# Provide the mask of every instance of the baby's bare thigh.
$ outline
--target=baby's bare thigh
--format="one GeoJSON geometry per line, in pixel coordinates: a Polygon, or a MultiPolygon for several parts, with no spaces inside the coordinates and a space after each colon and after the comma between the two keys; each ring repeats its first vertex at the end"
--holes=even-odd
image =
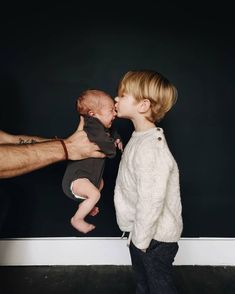
{"type": "Polygon", "coordinates": [[[74,191],[71,191],[75,194],[86,198],[89,197],[89,196],[97,193],[97,190],[99,193],[99,190],[86,178],[81,178],[74,181],[73,180],[72,189],[74,191]]]}

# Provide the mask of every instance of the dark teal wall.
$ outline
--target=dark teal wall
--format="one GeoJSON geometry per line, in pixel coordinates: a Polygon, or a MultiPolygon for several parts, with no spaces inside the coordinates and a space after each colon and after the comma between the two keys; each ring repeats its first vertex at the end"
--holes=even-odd
{"type": "MultiPolygon", "coordinates": [[[[234,132],[233,128],[234,96],[234,35],[230,18],[221,19],[222,11],[187,9],[175,5],[166,11],[159,7],[145,7],[129,14],[121,7],[113,8],[112,12],[100,13],[93,7],[89,9],[60,6],[25,10],[11,7],[2,11],[0,69],[0,129],[16,134],[28,134],[49,137],[66,137],[74,131],[77,125],[77,117],[74,106],[77,95],[86,88],[96,88],[104,90],[115,96],[118,82],[123,73],[132,69],[154,69],[166,75],[178,88],[179,96],[177,104],[160,124],[164,129],[170,147],[180,167],[184,225],[183,237],[234,237],[235,188],[234,183],[234,132]]],[[[69,220],[76,209],[76,203],[67,198],[62,192],[61,183],[66,163],[59,163],[24,176],[0,181],[1,223],[0,237],[35,237],[82,236],[70,226],[69,220]]],[[[97,228],[88,236],[120,236],[121,234],[116,224],[113,203],[113,191],[120,155],[112,160],[107,160],[106,170],[104,175],[105,185],[100,202],[100,214],[92,219],[97,228]]],[[[132,131],[132,125],[124,120],[117,120],[115,124],[126,143],[132,131]]]]}

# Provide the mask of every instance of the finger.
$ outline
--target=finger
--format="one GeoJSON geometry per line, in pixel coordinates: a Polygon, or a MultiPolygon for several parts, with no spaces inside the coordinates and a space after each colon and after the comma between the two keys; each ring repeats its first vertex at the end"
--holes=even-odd
{"type": "Polygon", "coordinates": [[[82,131],[84,127],[84,117],[82,116],[80,116],[80,122],[77,130],[80,131],[82,131]]]}
{"type": "Polygon", "coordinates": [[[104,158],[106,155],[103,153],[99,151],[94,151],[91,156],[91,157],[98,158],[104,158]]]}

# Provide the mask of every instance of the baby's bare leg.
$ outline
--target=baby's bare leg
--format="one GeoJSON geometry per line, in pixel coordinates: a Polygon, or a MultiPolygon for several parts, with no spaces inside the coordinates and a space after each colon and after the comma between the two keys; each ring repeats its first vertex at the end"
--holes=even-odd
{"type": "Polygon", "coordinates": [[[103,177],[100,182],[99,189],[100,192],[102,190],[104,186],[104,182],[103,177]]]}
{"type": "MultiPolygon", "coordinates": [[[[99,207],[96,206],[94,207],[93,208],[90,212],[89,215],[94,216],[98,214],[99,212],[99,207]]],[[[101,191],[102,190],[104,186],[104,182],[102,178],[99,186],[99,191],[101,191]]]]}
{"type": "Polygon", "coordinates": [[[87,233],[95,228],[95,226],[86,222],[84,219],[90,212],[98,201],[100,197],[100,192],[89,180],[85,179],[78,179],[73,182],[73,192],[74,194],[82,196],[86,198],[79,206],[77,211],[73,217],[71,219],[71,225],[79,231],[85,233],[87,233]]]}

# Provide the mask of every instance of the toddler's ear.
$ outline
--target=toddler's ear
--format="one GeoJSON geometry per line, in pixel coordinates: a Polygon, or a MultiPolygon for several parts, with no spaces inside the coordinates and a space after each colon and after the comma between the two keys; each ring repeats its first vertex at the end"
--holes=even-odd
{"type": "Polygon", "coordinates": [[[141,101],[140,101],[138,105],[138,110],[140,113],[144,113],[148,111],[150,108],[150,106],[151,104],[149,99],[145,99],[141,101]]]}

